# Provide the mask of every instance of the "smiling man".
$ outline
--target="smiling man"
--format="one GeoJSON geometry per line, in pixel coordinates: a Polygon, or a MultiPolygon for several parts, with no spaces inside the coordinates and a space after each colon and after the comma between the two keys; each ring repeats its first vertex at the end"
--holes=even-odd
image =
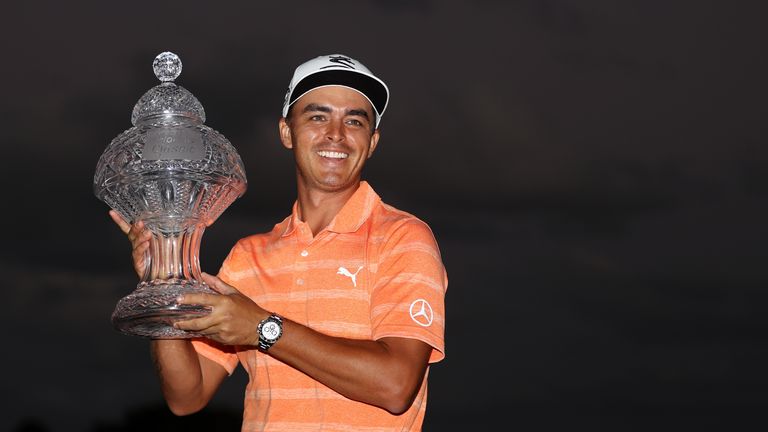
{"type": "MultiPolygon", "coordinates": [[[[204,280],[220,295],[185,295],[181,303],[210,305],[212,312],[206,317],[176,323],[176,327],[203,333],[205,340],[152,340],[153,353],[166,402],[178,416],[195,412],[205,407],[223,380],[241,363],[250,379],[245,394],[242,431],[420,431],[426,410],[428,365],[444,358],[444,299],[448,281],[435,238],[427,225],[416,217],[383,203],[368,183],[360,179],[364,165],[376,150],[380,136],[378,126],[390,98],[387,86],[358,61],[343,55],[320,56],[297,67],[290,83],[279,124],[281,144],[294,153],[298,195],[291,214],[270,232],[244,237],[232,249],[217,277],[204,274],[204,280]]],[[[131,226],[116,218],[133,243],[136,270],[140,274],[148,238],[141,223],[131,226]]]]}

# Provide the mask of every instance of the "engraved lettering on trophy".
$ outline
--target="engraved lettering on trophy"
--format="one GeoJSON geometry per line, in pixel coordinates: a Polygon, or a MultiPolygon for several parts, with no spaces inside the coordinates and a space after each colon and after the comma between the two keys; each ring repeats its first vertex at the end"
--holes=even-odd
{"type": "Polygon", "coordinates": [[[147,137],[142,160],[198,160],[204,158],[204,150],[203,143],[199,135],[191,133],[186,129],[174,128],[176,129],[152,129],[147,132],[147,137]]]}

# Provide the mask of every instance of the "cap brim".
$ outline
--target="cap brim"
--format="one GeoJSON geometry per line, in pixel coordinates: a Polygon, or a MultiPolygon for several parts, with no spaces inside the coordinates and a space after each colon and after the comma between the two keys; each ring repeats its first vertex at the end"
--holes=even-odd
{"type": "Polygon", "coordinates": [[[309,91],[319,87],[331,85],[339,85],[349,87],[360,92],[368,98],[377,114],[381,116],[386,108],[388,97],[388,90],[385,85],[381,81],[360,72],[346,69],[321,70],[304,78],[295,86],[288,102],[288,106],[292,105],[298,99],[309,91]]]}

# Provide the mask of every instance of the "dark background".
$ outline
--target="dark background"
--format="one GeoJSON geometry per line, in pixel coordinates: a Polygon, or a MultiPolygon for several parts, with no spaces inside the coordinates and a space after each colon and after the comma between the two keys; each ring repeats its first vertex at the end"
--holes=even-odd
{"type": "Polygon", "coordinates": [[[190,430],[238,430],[245,373],[240,368],[203,413],[177,420],[164,409],[145,340],[121,335],[108,322],[115,302],[135,287],[126,239],[107,217],[107,207],[92,194],[92,178],[98,158],[110,140],[129,127],[132,105],[156,82],[150,65],[157,54],[170,49],[182,58],[184,69],[178,81],[204,103],[208,125],[224,134],[242,154],[250,189],[204,234],[201,263],[205,271],[215,272],[231,245],[241,236],[266,230],[289,213],[296,192],[291,155],[279,145],[276,126],[287,82],[298,63],[320,54],[344,53],[362,61],[389,84],[392,99],[382,122],[382,142],[365,175],[386,202],[424,218],[436,234],[449,275],[446,360],[432,367],[426,431],[469,430],[764,430],[768,398],[765,240],[768,234],[768,150],[766,146],[766,16],[756,2],[546,1],[390,1],[342,2],[20,2],[2,6],[0,122],[2,203],[2,360],[0,430],[81,431],[190,430]]]}

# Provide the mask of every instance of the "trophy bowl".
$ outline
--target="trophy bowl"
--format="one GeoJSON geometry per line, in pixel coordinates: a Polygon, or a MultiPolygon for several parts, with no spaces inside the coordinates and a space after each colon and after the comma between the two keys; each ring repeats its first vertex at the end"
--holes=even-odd
{"type": "Polygon", "coordinates": [[[235,148],[223,135],[205,125],[205,113],[201,104],[190,92],[173,82],[181,73],[181,61],[174,53],[163,52],[154,59],[153,68],[161,83],[145,93],[133,108],[132,127],[112,140],[99,159],[94,177],[94,194],[132,224],[142,220],[152,235],[149,249],[145,256],[144,273],[135,290],[118,301],[111,318],[116,329],[126,334],[156,339],[191,338],[202,335],[173,328],[174,322],[206,315],[210,311],[201,305],[181,305],[176,302],[180,295],[193,292],[214,293],[202,280],[199,259],[200,240],[206,227],[213,223],[234,201],[245,193],[247,184],[243,163],[235,148]]]}

